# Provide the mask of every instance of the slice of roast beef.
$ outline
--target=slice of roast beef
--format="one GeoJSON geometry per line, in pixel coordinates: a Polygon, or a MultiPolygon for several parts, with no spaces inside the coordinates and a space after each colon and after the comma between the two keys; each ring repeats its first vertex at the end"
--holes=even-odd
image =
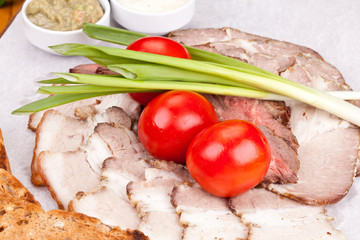
{"type": "Polygon", "coordinates": [[[98,68],[103,66],[97,64],[83,64],[79,65],[69,69],[69,72],[72,73],[90,74],[96,74],[98,68]]]}
{"type": "Polygon", "coordinates": [[[266,136],[271,147],[271,153],[272,157],[269,169],[262,183],[279,183],[296,182],[297,178],[296,173],[299,168],[299,162],[297,156],[297,152],[298,144],[288,125],[289,111],[283,102],[275,102],[252,99],[227,96],[213,95],[208,95],[207,97],[214,107],[220,121],[235,119],[239,119],[251,122],[260,128],[264,134],[266,136]]]}
{"type": "Polygon", "coordinates": [[[199,239],[212,239],[235,240],[248,239],[248,228],[240,221],[242,220],[232,213],[228,205],[228,199],[217,197],[207,192],[198,186],[191,186],[185,183],[174,188],[171,197],[171,201],[180,217],[180,222],[185,229],[183,235],[182,239],[186,240],[199,239]]]}
{"type": "MultiPolygon", "coordinates": [[[[345,196],[352,184],[359,151],[359,130],[350,124],[329,114],[306,105],[292,101],[285,102],[291,109],[291,113],[289,125],[299,144],[298,150],[300,163],[300,168],[297,174],[298,178],[297,184],[269,185],[268,189],[304,202],[314,204],[322,204],[333,203],[345,196]]],[[[290,43],[257,36],[229,28],[221,29],[197,29],[176,31],[170,35],[172,39],[188,45],[197,47],[241,60],[253,65],[258,66],[296,82],[322,90],[351,90],[340,73],[335,67],[328,63],[317,53],[310,49],[290,43]]],[[[281,138],[286,139],[285,135],[280,135],[281,138]]]]}
{"type": "Polygon", "coordinates": [[[72,73],[91,74],[96,74],[100,75],[104,74],[109,75],[119,75],[119,73],[113,71],[103,66],[96,64],[84,64],[76,66],[73,68],[69,69],[69,72],[72,73]]]}
{"type": "Polygon", "coordinates": [[[325,207],[319,206],[313,206],[305,205],[300,203],[280,196],[260,188],[256,188],[236,197],[231,198],[230,202],[230,206],[234,213],[239,216],[241,220],[249,229],[249,235],[248,240],[285,240],[326,239],[330,240],[334,239],[345,240],[345,236],[331,225],[332,218],[326,215],[325,207]]]}
{"type": "Polygon", "coordinates": [[[141,223],[139,226],[139,230],[141,231],[151,239],[178,240],[182,239],[183,228],[180,224],[178,215],[176,214],[175,210],[170,201],[170,196],[174,186],[178,185],[185,181],[194,182],[186,168],[182,165],[177,164],[173,162],[155,160],[152,164],[156,167],[146,168],[145,173],[146,181],[133,181],[128,184],[127,191],[130,202],[136,207],[141,218],[141,223]]]}

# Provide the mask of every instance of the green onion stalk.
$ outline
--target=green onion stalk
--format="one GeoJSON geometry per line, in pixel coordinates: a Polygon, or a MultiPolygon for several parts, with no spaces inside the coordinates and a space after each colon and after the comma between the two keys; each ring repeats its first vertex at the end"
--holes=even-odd
{"type": "MultiPolygon", "coordinates": [[[[27,114],[70,102],[97,96],[129,92],[145,92],[178,89],[195,91],[205,93],[246,97],[273,100],[282,100],[295,99],[331,113],[360,127],[360,108],[339,98],[344,92],[335,92],[329,93],[317,90],[288,80],[282,77],[246,63],[220,55],[193,48],[187,47],[193,60],[165,56],[111,47],[84,45],[80,44],[62,44],[50,47],[56,52],[66,56],[83,56],[120,74],[111,76],[64,73],[55,73],[59,78],[40,82],[44,84],[63,83],[67,86],[44,86],[39,89],[39,93],[55,95],[27,105],[14,111],[13,114],[27,114]]],[[[91,24],[85,24],[84,31],[89,37],[123,45],[127,45],[139,38],[146,36],[142,34],[130,32],[125,30],[91,24]]],[[[356,97],[360,95],[353,93],[356,97]]]]}

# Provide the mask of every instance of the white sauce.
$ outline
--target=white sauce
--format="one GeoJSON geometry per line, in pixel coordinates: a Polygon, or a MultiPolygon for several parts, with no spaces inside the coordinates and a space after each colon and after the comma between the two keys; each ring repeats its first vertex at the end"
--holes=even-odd
{"type": "Polygon", "coordinates": [[[119,3],[124,7],[130,9],[134,11],[149,13],[160,13],[172,11],[177,9],[185,5],[190,0],[118,0],[119,3]]]}

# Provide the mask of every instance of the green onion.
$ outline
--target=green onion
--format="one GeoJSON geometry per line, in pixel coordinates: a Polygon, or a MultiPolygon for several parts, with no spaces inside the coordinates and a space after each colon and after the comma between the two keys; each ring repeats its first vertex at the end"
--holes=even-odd
{"type": "Polygon", "coordinates": [[[136,40],[140,38],[148,36],[148,35],[140,33],[128,31],[123,29],[106,26],[88,23],[83,24],[83,32],[90,37],[96,39],[109,42],[127,46],[129,45],[136,40]]]}
{"type": "MultiPolygon", "coordinates": [[[[232,86],[207,83],[203,83],[193,82],[195,83],[176,81],[164,81],[166,80],[159,81],[155,80],[147,81],[143,81],[120,78],[112,76],[92,75],[68,73],[55,73],[71,82],[83,84],[98,85],[93,88],[95,92],[97,87],[103,90],[105,86],[106,91],[118,91],[121,89],[130,92],[162,91],[165,90],[189,90],[203,93],[227,95],[266,99],[278,99],[281,97],[274,94],[271,94],[265,91],[236,87],[232,86]]],[[[68,93],[74,90],[65,90],[67,87],[71,89],[76,86],[51,86],[53,87],[40,88],[41,92],[45,92],[51,94],[57,94],[68,93]]],[[[73,93],[78,93],[85,92],[87,90],[91,91],[87,85],[80,85],[79,91],[75,89],[73,93]],[[85,91],[81,89],[86,87],[85,91]]]]}
{"type": "Polygon", "coordinates": [[[56,79],[42,80],[37,82],[37,83],[46,84],[69,84],[73,83],[63,78],[54,78],[56,79]]]}
{"type": "Polygon", "coordinates": [[[104,93],[108,92],[111,93],[119,93],[140,92],[144,92],[147,90],[146,89],[129,88],[125,88],[113,87],[94,85],[84,85],[78,84],[80,85],[52,86],[44,86],[40,87],[37,93],[46,94],[72,94],[93,93],[104,93]]]}
{"type": "Polygon", "coordinates": [[[329,94],[288,80],[279,76],[264,77],[262,73],[258,74],[244,72],[240,70],[232,69],[220,65],[216,65],[201,61],[176,58],[153,54],[115,48],[98,46],[63,44],[51,48],[62,55],[78,55],[88,57],[94,57],[104,55],[118,57],[122,60],[127,59],[159,64],[166,66],[174,67],[191,71],[212,75],[234,81],[270,92],[292,98],[306,103],[318,108],[329,112],[350,122],[360,126],[360,109],[353,105],[329,94]]]}
{"type": "MultiPolygon", "coordinates": [[[[282,77],[234,59],[188,47],[193,59],[191,60],[164,56],[110,47],[95,46],[76,44],[64,44],[50,47],[59,54],[83,56],[112,70],[122,74],[122,76],[89,75],[83,74],[55,73],[59,78],[40,82],[45,84],[60,83],[66,83],[68,86],[55,86],[41,87],[38,92],[49,94],[58,94],[25,106],[12,113],[30,113],[69,102],[91,97],[126,92],[160,91],[174,89],[190,90],[205,93],[239,96],[274,100],[291,98],[308,104],[331,113],[350,122],[360,126],[360,108],[332,95],[344,94],[342,92],[326,93],[288,80],[282,77]]],[[[125,45],[145,35],[123,30],[89,24],[85,24],[84,30],[90,37],[125,45]]]]}
{"type": "Polygon", "coordinates": [[[101,92],[97,93],[93,93],[71,94],[65,94],[49,96],[49,97],[42,99],[39,100],[26,105],[13,111],[12,114],[20,114],[18,115],[27,114],[31,114],[40,111],[44,110],[61,105],[81,100],[95,97],[109,95],[114,94],[116,93],[106,92],[101,92]]]}

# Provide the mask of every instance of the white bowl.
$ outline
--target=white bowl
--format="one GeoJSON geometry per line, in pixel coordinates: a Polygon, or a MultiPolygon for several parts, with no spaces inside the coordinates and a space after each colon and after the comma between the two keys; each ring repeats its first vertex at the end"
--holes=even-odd
{"type": "MultiPolygon", "coordinates": [[[[94,44],[96,44],[100,41],[98,40],[92,39],[87,36],[82,31],[82,29],[70,31],[58,31],[46,29],[38,26],[34,24],[27,18],[26,13],[26,9],[28,5],[32,0],[26,0],[22,8],[21,13],[24,23],[25,30],[25,34],[30,43],[43,50],[49,53],[58,54],[53,51],[48,46],[59,45],[57,44],[68,43],[94,44]]],[[[109,26],[110,24],[110,5],[108,0],[98,0],[104,11],[104,15],[97,23],[97,24],[109,26]]]]}
{"type": "Polygon", "coordinates": [[[131,31],[134,31],[152,35],[163,35],[180,28],[184,26],[189,23],[193,16],[195,11],[195,0],[190,0],[183,6],[177,9],[168,12],[154,13],[149,13],[137,11],[132,10],[123,6],[116,0],[110,0],[111,4],[112,12],[112,16],[118,24],[131,31]]]}

